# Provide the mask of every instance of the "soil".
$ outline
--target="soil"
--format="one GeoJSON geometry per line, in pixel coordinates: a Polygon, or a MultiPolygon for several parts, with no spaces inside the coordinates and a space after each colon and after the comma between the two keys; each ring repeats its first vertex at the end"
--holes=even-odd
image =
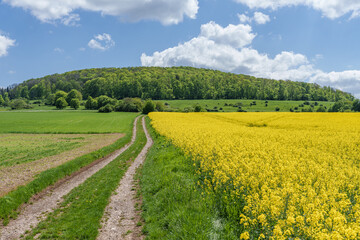
{"type": "Polygon", "coordinates": [[[136,183],[134,179],[135,174],[138,167],[143,164],[147,153],[153,143],[153,142],[145,126],[145,121],[143,117],[142,121],[143,127],[147,138],[147,142],[145,146],[129,168],[121,181],[119,186],[110,200],[109,204],[105,210],[104,216],[102,220],[103,226],[99,233],[98,240],[121,239],[143,239],[144,237],[141,232],[141,224],[139,214],[136,208],[138,201],[136,198],[136,183]]]}
{"type": "Polygon", "coordinates": [[[26,231],[30,231],[32,227],[37,226],[39,222],[45,219],[46,215],[58,207],[58,204],[63,201],[63,197],[73,189],[83,183],[87,179],[100,170],[130,147],[135,142],[136,134],[136,124],[139,117],[137,117],[134,122],[133,133],[131,141],[127,145],[108,156],[80,170],[69,177],[59,181],[55,186],[50,187],[31,199],[29,204],[25,204],[21,207],[19,216],[15,220],[11,220],[7,226],[0,226],[0,240],[19,239],[26,231]]]}

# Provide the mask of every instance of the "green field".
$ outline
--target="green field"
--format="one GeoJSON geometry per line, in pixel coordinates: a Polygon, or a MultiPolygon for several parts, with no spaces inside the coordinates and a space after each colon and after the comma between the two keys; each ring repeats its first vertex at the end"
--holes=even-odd
{"type": "Polygon", "coordinates": [[[0,112],[0,133],[116,133],[121,133],[126,132],[131,126],[135,117],[139,114],[136,113],[113,113],[103,114],[92,111],[41,111],[37,112],[29,111],[25,112],[0,112]]]}
{"type": "MultiPolygon", "coordinates": [[[[296,106],[300,112],[303,107],[298,107],[305,101],[276,101],[268,100],[266,104],[266,100],[245,100],[241,99],[225,100],[220,100],[161,100],[161,102],[169,104],[167,108],[177,109],[182,111],[187,108],[190,108],[196,105],[200,105],[204,109],[217,110],[220,112],[236,112],[238,109],[238,107],[228,106],[224,106],[230,104],[235,105],[242,104],[242,109],[249,112],[257,112],[255,111],[264,112],[275,112],[276,107],[280,108],[279,112],[289,112],[291,108],[295,110],[296,106]],[[256,105],[249,106],[255,101],[256,105]]],[[[317,101],[317,107],[315,101],[309,101],[309,103],[314,105],[314,110],[316,110],[321,104],[328,109],[333,103],[331,102],[323,102],[317,101]]],[[[305,106],[306,107],[310,106],[305,106]]]]}

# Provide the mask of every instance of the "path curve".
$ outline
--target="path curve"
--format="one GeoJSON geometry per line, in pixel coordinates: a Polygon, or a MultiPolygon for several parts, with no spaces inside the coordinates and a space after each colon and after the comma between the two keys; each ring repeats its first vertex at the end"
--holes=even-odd
{"type": "Polygon", "coordinates": [[[63,196],[67,195],[70,191],[84,182],[90,177],[111,162],[130,147],[135,142],[136,136],[136,128],[139,115],[134,121],[131,141],[122,148],[116,151],[110,155],[102,159],[96,164],[86,169],[81,169],[72,175],[59,185],[47,192],[41,194],[42,196],[40,199],[36,200],[31,204],[26,204],[21,210],[21,212],[15,220],[10,221],[8,225],[0,228],[0,240],[4,240],[19,239],[26,231],[31,230],[31,227],[37,226],[39,222],[45,219],[46,215],[58,207],[58,204],[63,201],[63,196]]]}
{"type": "Polygon", "coordinates": [[[99,233],[98,240],[107,240],[130,239],[141,239],[136,232],[137,227],[136,216],[137,216],[135,208],[135,197],[136,191],[132,191],[135,187],[134,182],[134,176],[138,167],[144,162],[147,153],[153,144],[153,141],[146,128],[144,116],[142,122],[143,128],[146,135],[147,141],[145,146],[129,168],[128,169],[115,193],[110,200],[110,204],[106,207],[102,222],[104,222],[103,226],[99,233]]]}

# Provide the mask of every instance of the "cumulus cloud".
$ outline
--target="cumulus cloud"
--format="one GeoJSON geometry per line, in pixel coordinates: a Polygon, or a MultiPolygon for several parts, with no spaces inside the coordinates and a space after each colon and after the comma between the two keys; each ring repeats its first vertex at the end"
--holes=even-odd
{"type": "Polygon", "coordinates": [[[23,0],[3,0],[3,2],[15,7],[20,7],[31,12],[31,14],[44,22],[52,22],[58,20],[66,25],[74,25],[80,18],[78,14],[72,13],[77,10],[94,11],[106,15],[116,16],[127,21],[137,21],[145,19],[158,21],[165,25],[176,24],[184,20],[184,16],[195,19],[198,9],[198,0],[149,0],[109,0],[105,1],[101,0],[65,0],[61,1],[57,0],[43,0],[39,1],[23,0]]]}
{"type": "Polygon", "coordinates": [[[315,82],[322,85],[335,87],[352,93],[360,98],[360,71],[351,71],[326,73],[314,67],[305,55],[297,53],[285,51],[278,54],[273,58],[252,48],[251,43],[256,34],[253,33],[251,26],[240,24],[236,26],[230,25],[224,28],[214,22],[210,22],[201,26],[201,30],[198,36],[186,42],[160,52],[155,52],[151,55],[142,54],[141,59],[142,66],[159,66],[163,67],[178,66],[188,66],[215,69],[230,72],[252,75],[258,77],[298,81],[315,82]]]}
{"type": "Polygon", "coordinates": [[[114,46],[115,46],[115,42],[112,40],[111,35],[107,34],[108,33],[105,33],[101,34],[94,36],[94,38],[89,41],[88,46],[93,49],[102,50],[104,51],[114,46]]]}
{"type": "Polygon", "coordinates": [[[11,39],[6,36],[2,35],[0,35],[0,57],[6,56],[8,53],[8,49],[13,46],[15,46],[15,40],[11,39]]]}
{"type": "Polygon", "coordinates": [[[255,12],[253,17],[250,17],[244,14],[238,14],[238,17],[241,23],[250,23],[254,21],[255,21],[256,24],[267,24],[265,23],[270,22],[270,17],[267,15],[261,12],[255,12]]]}
{"type": "Polygon", "coordinates": [[[246,5],[252,9],[261,8],[266,9],[266,8],[274,10],[284,7],[288,7],[302,5],[310,7],[316,10],[321,11],[323,15],[331,19],[335,19],[349,13],[352,14],[350,18],[354,18],[360,16],[360,2],[356,0],[235,0],[236,2],[241,3],[246,5]]]}

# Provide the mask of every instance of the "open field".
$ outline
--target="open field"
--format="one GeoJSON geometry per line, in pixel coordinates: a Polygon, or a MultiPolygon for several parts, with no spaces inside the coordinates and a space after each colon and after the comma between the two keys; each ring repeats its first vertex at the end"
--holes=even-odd
{"type": "Polygon", "coordinates": [[[91,111],[63,111],[27,112],[0,112],[0,133],[122,133],[130,129],[134,118],[139,114],[137,113],[116,113],[102,114],[91,111]]]}
{"type": "Polygon", "coordinates": [[[352,113],[347,114],[315,113],[230,113],[226,114],[210,113],[191,114],[171,113],[151,113],[152,124],[157,131],[171,140],[177,146],[181,147],[188,156],[193,156],[193,163],[197,170],[198,182],[206,195],[212,198],[217,209],[237,230],[237,238],[244,239],[359,239],[360,227],[359,223],[360,197],[360,171],[358,166],[360,153],[359,143],[360,139],[360,115],[352,113]]]}
{"type": "MultiPolygon", "coordinates": [[[[258,100],[252,100],[236,99],[231,100],[162,100],[163,103],[168,103],[170,108],[184,110],[185,108],[189,108],[195,105],[200,105],[204,109],[217,110],[220,112],[236,112],[239,107],[225,106],[230,104],[235,105],[242,105],[242,109],[249,112],[257,112],[255,111],[264,112],[275,112],[276,107],[280,108],[279,112],[289,112],[291,107],[294,111],[297,106],[299,112],[303,107],[298,107],[305,102],[303,101],[290,101],[258,100]],[[255,101],[256,105],[249,106],[255,101]]],[[[328,109],[333,103],[331,102],[324,102],[318,101],[315,107],[315,101],[309,101],[309,103],[314,105],[314,110],[316,110],[321,104],[328,109]]],[[[308,107],[310,106],[303,106],[308,107]]]]}

